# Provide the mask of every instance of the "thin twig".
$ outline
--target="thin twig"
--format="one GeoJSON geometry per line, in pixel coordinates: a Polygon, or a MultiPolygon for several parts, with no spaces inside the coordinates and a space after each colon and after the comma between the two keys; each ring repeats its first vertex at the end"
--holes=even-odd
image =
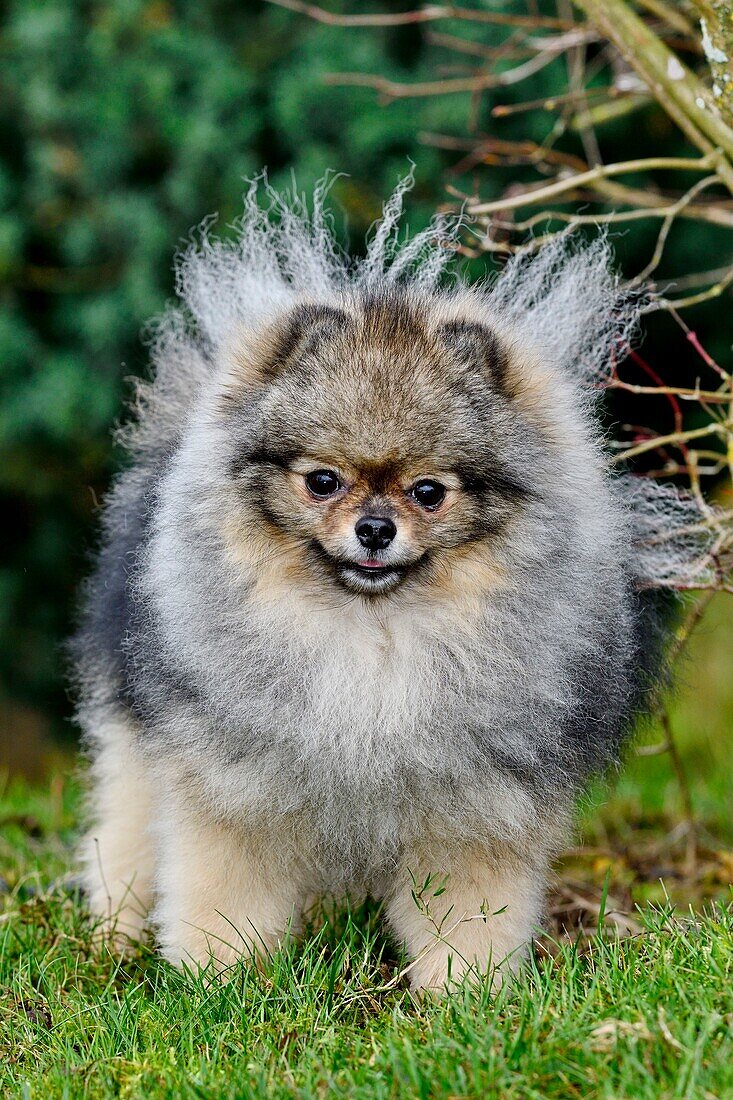
{"type": "Polygon", "coordinates": [[[719,391],[708,391],[697,388],[693,389],[663,386],[645,386],[629,383],[616,378],[604,383],[603,389],[621,389],[637,395],[646,395],[659,396],[670,395],[679,396],[682,400],[699,401],[703,400],[712,403],[729,404],[732,394],[719,391]]]}
{"type": "Polygon", "coordinates": [[[685,297],[674,299],[659,297],[654,298],[654,307],[665,310],[678,310],[702,303],[720,297],[733,282],[733,264],[725,276],[705,291],[685,297]]]}
{"type": "MultiPolygon", "coordinates": [[[[681,206],[676,202],[653,207],[648,207],[626,211],[615,210],[608,213],[581,214],[558,210],[544,209],[524,220],[513,222],[492,219],[492,223],[516,232],[532,230],[535,226],[544,222],[555,220],[570,224],[612,224],[659,218],[666,219],[671,211],[673,217],[688,216],[694,220],[709,221],[714,224],[733,229],[733,210],[729,213],[704,204],[681,206]],[[706,216],[714,210],[713,217],[706,216]]],[[[605,202],[604,198],[595,201],[605,202]]],[[[719,271],[712,275],[721,275],[719,271]]]]}
{"type": "Polygon", "coordinates": [[[454,35],[432,31],[426,31],[426,39],[430,44],[459,53],[480,58],[485,61],[510,60],[522,60],[535,55],[537,50],[523,46],[519,47],[515,46],[515,39],[512,34],[504,41],[495,47],[454,35]]]}
{"type": "Polygon", "coordinates": [[[678,214],[684,210],[702,191],[719,182],[716,174],[699,180],[683,195],[673,204],[668,208],[658,235],[654,251],[649,261],[640,273],[632,279],[630,285],[636,285],[643,284],[657,268],[661,260],[668,236],[678,214]]]}
{"type": "Polygon", "coordinates": [[[363,14],[349,14],[333,13],[317,5],[297,0],[266,0],[272,4],[305,15],[318,22],[333,26],[350,27],[374,27],[397,26],[424,23],[447,19],[502,26],[563,30],[572,28],[575,24],[550,17],[513,14],[457,7],[452,5],[429,5],[424,8],[403,12],[363,14]]]}
{"type": "Polygon", "coordinates": [[[664,708],[660,717],[665,736],[665,743],[675,772],[683,806],[683,810],[687,828],[686,840],[687,844],[686,855],[687,874],[692,873],[697,862],[698,855],[697,828],[690,786],[677,744],[674,736],[668,711],[664,708]]]}
{"type": "Polygon", "coordinates": [[[633,94],[629,91],[618,89],[612,86],[597,88],[589,88],[583,92],[575,91],[512,104],[499,104],[494,106],[491,111],[493,117],[506,117],[535,110],[552,111],[558,107],[568,103],[575,103],[590,98],[601,97],[605,100],[612,100],[626,97],[633,94]]]}
{"type": "MultiPolygon", "coordinates": [[[[727,264],[718,268],[686,274],[664,279],[666,290],[674,288],[678,290],[694,288],[713,284],[726,276],[730,270],[731,265],[727,264]]],[[[670,309],[670,314],[674,315],[675,311],[670,309]]]]}

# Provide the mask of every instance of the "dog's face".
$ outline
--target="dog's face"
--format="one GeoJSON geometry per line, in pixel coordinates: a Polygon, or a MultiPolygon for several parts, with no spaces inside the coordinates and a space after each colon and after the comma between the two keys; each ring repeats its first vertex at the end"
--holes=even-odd
{"type": "Polygon", "coordinates": [[[371,600],[402,590],[446,584],[453,564],[476,550],[485,564],[488,550],[521,505],[528,491],[511,450],[521,433],[520,420],[507,391],[506,354],[491,330],[470,321],[427,322],[417,304],[395,294],[377,299],[357,301],[344,310],[317,306],[299,306],[261,342],[253,370],[251,348],[239,354],[246,384],[238,385],[236,369],[225,398],[236,448],[230,469],[247,523],[242,536],[259,546],[250,560],[269,570],[276,561],[295,581],[340,589],[371,600]]]}

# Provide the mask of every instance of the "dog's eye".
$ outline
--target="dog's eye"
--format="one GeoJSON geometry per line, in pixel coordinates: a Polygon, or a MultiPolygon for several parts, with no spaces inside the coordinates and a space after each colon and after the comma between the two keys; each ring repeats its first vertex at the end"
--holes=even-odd
{"type": "Polygon", "coordinates": [[[338,477],[333,471],[325,470],[317,470],[311,472],[306,475],[305,480],[309,492],[314,496],[322,499],[334,495],[343,485],[338,477]]]}
{"type": "Polygon", "coordinates": [[[411,494],[418,504],[427,509],[432,510],[438,507],[445,498],[446,490],[444,486],[438,482],[430,479],[424,479],[417,482],[410,490],[411,494]]]}

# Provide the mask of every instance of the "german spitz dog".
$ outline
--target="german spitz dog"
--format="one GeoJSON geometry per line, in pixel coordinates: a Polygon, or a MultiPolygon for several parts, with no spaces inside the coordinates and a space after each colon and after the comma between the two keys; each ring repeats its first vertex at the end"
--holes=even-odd
{"type": "Polygon", "coordinates": [[[235,239],[216,240],[204,229],[178,261],[179,308],[170,309],[153,332],[154,380],[141,386],[126,441],[130,456],[104,511],[102,543],[74,648],[82,697],[78,714],[92,760],[91,820],[82,855],[90,908],[107,931],[137,939],[149,923],[167,960],[225,969],[241,956],[261,961],[299,927],[319,896],[380,898],[386,922],[407,953],[413,989],[441,989],[467,973],[514,970],[541,919],[549,864],[566,833],[575,797],[589,774],[613,761],[644,694],[647,563],[632,530],[641,509],[624,479],[612,478],[592,405],[603,378],[631,336],[638,308],[609,272],[608,248],[601,240],[582,248],[565,240],[510,263],[492,287],[446,278],[450,230],[438,224],[407,240],[399,234],[405,184],[393,194],[361,260],[339,252],[319,188],[309,215],[301,198],[279,198],[263,184],[252,185],[235,239]]]}

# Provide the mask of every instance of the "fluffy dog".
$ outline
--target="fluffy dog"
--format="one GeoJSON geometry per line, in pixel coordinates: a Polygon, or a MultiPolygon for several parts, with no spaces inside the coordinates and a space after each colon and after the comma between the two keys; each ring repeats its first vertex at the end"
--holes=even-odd
{"type": "Polygon", "coordinates": [[[156,330],[154,382],[142,387],[127,443],[132,457],[107,501],[101,550],[75,647],[82,691],[80,719],[92,756],[92,821],[82,854],[91,908],[110,928],[136,938],[149,918],[166,959],[228,965],[242,953],[263,956],[298,928],[303,911],[318,895],[368,892],[384,901],[386,920],[411,957],[414,988],[440,988],[470,968],[515,967],[541,917],[548,864],[566,829],[574,798],[589,773],[613,761],[644,690],[644,562],[633,547],[630,494],[608,476],[587,382],[600,379],[616,346],[631,335],[636,309],[611,276],[603,242],[578,252],[561,241],[530,261],[513,261],[493,288],[444,281],[446,227],[435,226],[400,246],[396,240],[404,187],[395,192],[361,262],[337,254],[318,191],[311,219],[294,199],[261,209],[253,186],[236,242],[201,240],[178,263],[181,310],[169,311],[156,330]]]}

